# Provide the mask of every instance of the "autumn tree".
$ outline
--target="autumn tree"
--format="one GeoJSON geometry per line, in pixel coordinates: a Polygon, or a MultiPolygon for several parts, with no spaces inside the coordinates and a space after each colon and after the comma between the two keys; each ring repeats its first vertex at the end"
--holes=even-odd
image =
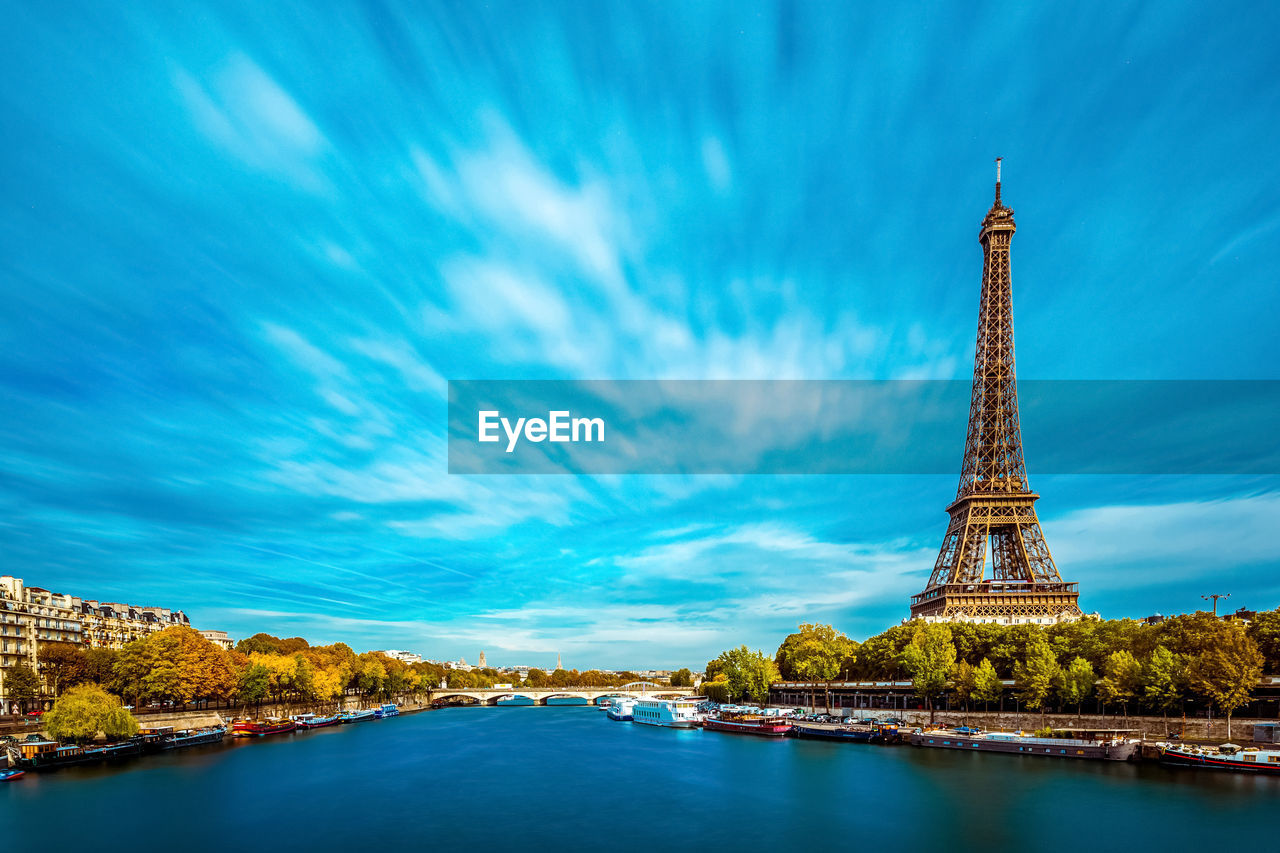
{"type": "Polygon", "coordinates": [[[39,673],[43,678],[51,693],[56,697],[65,689],[84,680],[86,672],[85,652],[82,647],[74,643],[56,642],[39,643],[37,654],[37,664],[39,673]]]}

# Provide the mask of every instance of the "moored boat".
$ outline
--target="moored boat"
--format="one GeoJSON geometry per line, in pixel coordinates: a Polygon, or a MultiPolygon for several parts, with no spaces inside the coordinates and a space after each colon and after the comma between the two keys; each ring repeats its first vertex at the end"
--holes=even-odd
{"type": "Polygon", "coordinates": [[[1190,744],[1157,743],[1159,763],[1171,766],[1201,768],[1273,775],[1280,775],[1280,750],[1271,749],[1245,748],[1229,743],[1215,747],[1201,747],[1190,744]]]}
{"type": "Polygon", "coordinates": [[[25,771],[17,769],[0,769],[0,782],[13,781],[25,775],[25,771]]]}
{"type": "Polygon", "coordinates": [[[785,737],[792,731],[793,721],[784,715],[767,714],[757,710],[727,710],[722,708],[718,713],[706,717],[703,722],[704,730],[769,737],[785,737]]]}
{"type": "Polygon", "coordinates": [[[974,752],[995,752],[1063,758],[1117,760],[1129,760],[1137,756],[1141,743],[1140,739],[1128,737],[1129,730],[1062,730],[1049,737],[1039,737],[1016,732],[988,732],[963,727],[958,729],[916,730],[910,734],[909,741],[914,746],[960,750],[974,752]]]}
{"type": "Polygon", "coordinates": [[[253,720],[237,719],[232,722],[232,737],[248,737],[263,736],[287,733],[297,730],[298,724],[292,719],[268,718],[264,720],[253,720]]]}
{"type": "Polygon", "coordinates": [[[340,718],[338,714],[323,716],[319,716],[313,713],[308,713],[304,714],[294,715],[290,718],[295,721],[300,729],[308,730],[322,728],[336,725],[340,723],[340,718]]]}
{"type": "Polygon", "coordinates": [[[175,731],[168,743],[167,749],[178,749],[218,743],[222,742],[227,732],[226,726],[210,726],[193,729],[175,731]]]}
{"type": "Polygon", "coordinates": [[[876,733],[875,725],[859,722],[846,722],[832,723],[801,721],[796,721],[793,725],[794,734],[799,738],[835,740],[850,742],[870,743],[876,733]]]}
{"type": "Polygon", "coordinates": [[[607,709],[607,715],[609,719],[616,721],[633,721],[633,709],[637,700],[625,697],[619,697],[614,700],[607,709]]]}
{"type": "Polygon", "coordinates": [[[384,718],[401,715],[397,704],[393,703],[382,704],[379,710],[381,718],[384,718]]]}
{"type": "Polygon", "coordinates": [[[31,735],[25,740],[8,746],[7,751],[10,764],[16,768],[26,770],[42,770],[101,762],[139,756],[142,750],[141,743],[135,740],[107,744],[102,746],[84,746],[47,740],[37,735],[31,735]]]}
{"type": "Polygon", "coordinates": [[[339,721],[343,724],[361,722],[376,719],[375,711],[372,709],[342,711],[339,715],[339,721]]]}
{"type": "Polygon", "coordinates": [[[632,711],[632,721],[640,724],[673,728],[695,728],[702,724],[702,714],[698,711],[698,701],[682,700],[644,699],[633,702],[632,711]]]}

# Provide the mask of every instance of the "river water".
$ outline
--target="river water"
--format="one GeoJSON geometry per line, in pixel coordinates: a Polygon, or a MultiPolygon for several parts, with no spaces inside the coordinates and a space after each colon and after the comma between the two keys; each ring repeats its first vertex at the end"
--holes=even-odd
{"type": "Polygon", "coordinates": [[[245,740],[145,758],[111,767],[70,768],[0,784],[0,848],[115,850],[416,850],[462,844],[478,849],[646,851],[673,845],[689,850],[1034,850],[1041,851],[1274,849],[1280,779],[1137,765],[795,740],[777,741],[691,730],[668,730],[610,721],[600,710],[578,707],[453,708],[284,736],[245,740]]]}

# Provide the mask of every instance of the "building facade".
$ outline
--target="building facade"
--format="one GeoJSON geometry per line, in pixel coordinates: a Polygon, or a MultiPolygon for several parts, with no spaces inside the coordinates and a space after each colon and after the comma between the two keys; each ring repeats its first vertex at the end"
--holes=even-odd
{"type": "Polygon", "coordinates": [[[7,673],[21,663],[38,672],[37,655],[41,646],[50,643],[70,643],[86,648],[105,648],[118,649],[130,642],[166,628],[177,626],[190,627],[189,619],[183,611],[85,599],[32,586],[27,586],[21,578],[0,575],[0,713],[12,713],[15,709],[5,687],[7,673]]]}

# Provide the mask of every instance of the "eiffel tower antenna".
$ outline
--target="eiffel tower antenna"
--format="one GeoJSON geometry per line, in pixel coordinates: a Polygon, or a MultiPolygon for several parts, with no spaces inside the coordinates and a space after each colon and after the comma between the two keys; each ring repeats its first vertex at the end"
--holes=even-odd
{"type": "Polygon", "coordinates": [[[1001,202],[1001,160],[996,158],[995,202],[980,225],[979,240],[985,254],[968,428],[959,486],[954,500],[947,508],[950,520],[935,566],[925,590],[911,598],[912,618],[1009,623],[1027,622],[1052,623],[1081,617],[1076,584],[1063,582],[1045,541],[1034,505],[1039,496],[1029,488],[1020,434],[1014,353],[1010,256],[1010,241],[1016,229],[1013,210],[1001,202]],[[991,549],[992,578],[984,577],[988,542],[991,549]]]}

